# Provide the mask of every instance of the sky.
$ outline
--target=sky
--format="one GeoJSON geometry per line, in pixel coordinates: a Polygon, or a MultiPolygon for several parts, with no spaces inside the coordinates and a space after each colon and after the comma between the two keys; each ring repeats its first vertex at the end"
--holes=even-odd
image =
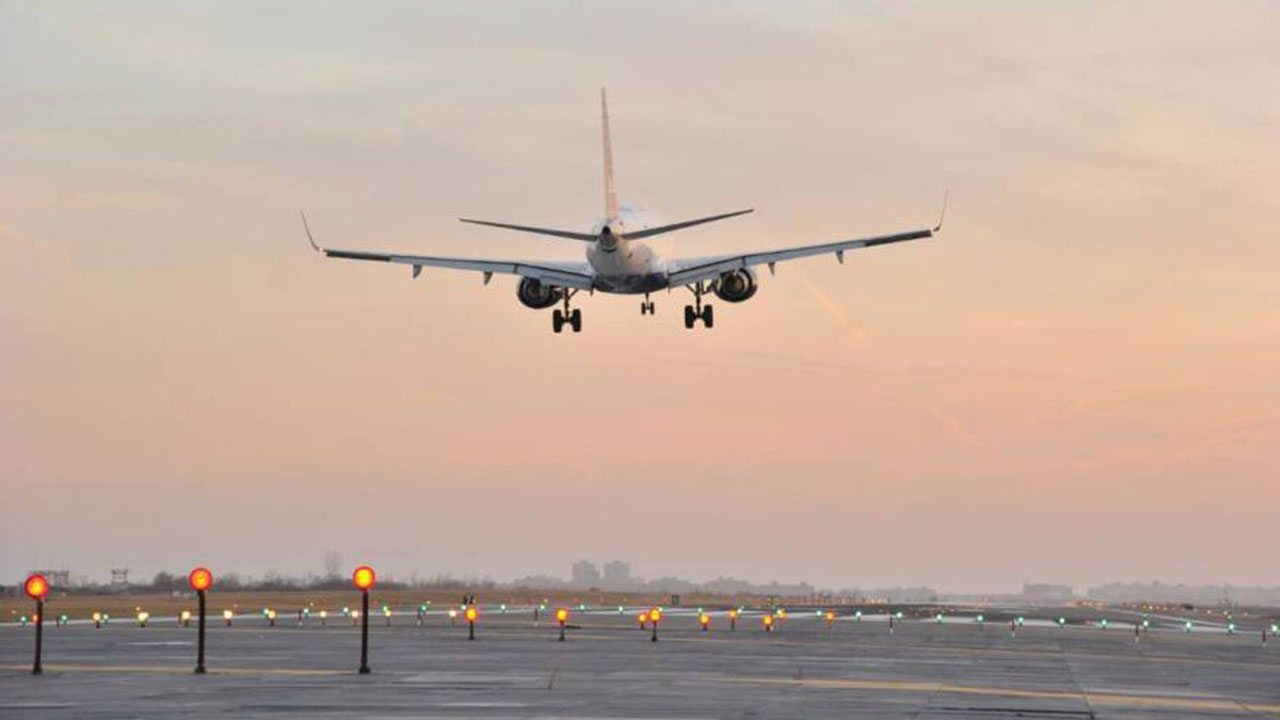
{"type": "Polygon", "coordinates": [[[926,584],[951,592],[1015,592],[1025,581],[1280,584],[1280,91],[1280,2],[924,2],[98,3],[0,1],[0,579],[10,584],[40,566],[99,580],[127,565],[136,579],[206,563],[217,572],[318,574],[328,550],[396,577],[567,575],[571,561],[629,559],[636,574],[808,582],[831,588],[926,584]],[[684,290],[656,295],[657,315],[641,317],[635,296],[579,296],[583,333],[553,335],[548,314],[520,306],[511,277],[484,285],[475,274],[323,259],[307,247],[297,215],[305,207],[318,241],[332,247],[504,259],[582,260],[580,243],[458,224],[459,216],[586,230],[602,212],[598,87],[609,88],[620,202],[668,222],[752,206],[755,214],[670,235],[659,248],[683,256],[775,248],[931,226],[949,189],[947,225],[937,238],[782,264],[748,303],[717,303],[714,331],[683,329],[684,290]]]}

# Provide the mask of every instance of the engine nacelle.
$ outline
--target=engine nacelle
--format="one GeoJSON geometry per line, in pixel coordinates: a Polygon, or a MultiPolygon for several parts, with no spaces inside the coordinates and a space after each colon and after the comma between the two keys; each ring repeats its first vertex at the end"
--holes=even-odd
{"type": "Polygon", "coordinates": [[[563,298],[563,289],[557,286],[546,284],[534,278],[525,277],[521,280],[517,289],[518,298],[523,305],[532,309],[543,309],[553,306],[563,298]]]}
{"type": "Polygon", "coordinates": [[[718,278],[713,291],[722,301],[734,303],[742,302],[754,296],[758,289],[758,285],[755,274],[750,268],[744,268],[724,273],[718,278]]]}

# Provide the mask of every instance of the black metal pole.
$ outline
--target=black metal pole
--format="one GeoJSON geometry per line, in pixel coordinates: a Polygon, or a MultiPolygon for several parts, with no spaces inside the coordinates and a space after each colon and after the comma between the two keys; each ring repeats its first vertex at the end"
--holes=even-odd
{"type": "Polygon", "coordinates": [[[652,631],[651,642],[658,642],[658,623],[656,620],[652,622],[652,631]]]}
{"type": "Polygon", "coordinates": [[[474,627],[474,621],[469,619],[468,621],[469,631],[468,640],[475,640],[474,627]]]}
{"type": "Polygon", "coordinates": [[[44,600],[41,598],[36,601],[35,652],[32,675],[42,675],[42,629],[44,617],[44,600]]]}
{"type": "Polygon", "coordinates": [[[197,663],[194,672],[196,674],[206,674],[205,661],[205,638],[206,616],[206,594],[203,589],[198,592],[198,632],[197,655],[197,663]]]}
{"type": "Polygon", "coordinates": [[[362,622],[361,639],[361,663],[358,672],[360,674],[370,674],[371,672],[368,662],[368,630],[369,596],[367,590],[362,590],[362,614],[361,618],[362,622]]]}
{"type": "MultiPolygon", "coordinates": [[[[561,621],[560,624],[560,628],[559,641],[566,641],[565,630],[565,622],[561,621]]],[[[1265,644],[1265,630],[1263,643],[1265,644]]]]}

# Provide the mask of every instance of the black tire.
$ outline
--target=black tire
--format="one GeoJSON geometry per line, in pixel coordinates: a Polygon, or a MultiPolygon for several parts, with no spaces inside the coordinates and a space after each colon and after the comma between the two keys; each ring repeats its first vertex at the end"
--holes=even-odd
{"type": "Polygon", "coordinates": [[[553,311],[553,332],[561,334],[565,320],[564,317],[559,309],[553,311]]]}
{"type": "Polygon", "coordinates": [[[713,308],[710,304],[704,306],[702,317],[705,327],[708,329],[712,328],[714,323],[713,308]]]}
{"type": "Polygon", "coordinates": [[[685,313],[684,320],[686,329],[693,329],[696,320],[696,317],[693,306],[687,305],[685,307],[685,313]]]}
{"type": "Polygon", "coordinates": [[[570,316],[569,322],[571,325],[574,332],[576,333],[581,331],[581,314],[580,309],[574,309],[570,316]]]}

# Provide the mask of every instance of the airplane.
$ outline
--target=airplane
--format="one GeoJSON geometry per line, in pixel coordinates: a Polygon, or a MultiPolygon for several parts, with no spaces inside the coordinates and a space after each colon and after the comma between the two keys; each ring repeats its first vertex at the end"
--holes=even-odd
{"type": "Polygon", "coordinates": [[[789,247],[777,250],[687,258],[664,258],[642,241],[671,232],[752,213],[750,208],[654,227],[638,222],[634,213],[618,208],[607,97],[603,87],[601,97],[605,214],[587,233],[459,217],[460,222],[574,240],[585,244],[586,263],[539,260],[499,260],[419,255],[322,248],[314,240],[304,211],[300,214],[310,247],[328,257],[411,265],[413,278],[417,278],[424,266],[481,272],[486,286],[495,273],[520,276],[516,294],[522,305],[539,310],[562,304],[552,314],[553,332],[560,333],[567,324],[576,333],[582,331],[581,309],[571,308],[571,301],[580,291],[635,295],[642,294],[641,315],[655,314],[651,293],[683,287],[693,293],[693,304],[684,307],[684,326],[692,330],[700,320],[708,330],[714,325],[713,305],[702,300],[709,293],[728,303],[739,303],[754,297],[760,285],[754,268],[765,265],[773,276],[777,262],[831,253],[843,264],[845,251],[931,237],[941,229],[946,209],[945,197],[937,226],[884,235],[789,247]]]}

